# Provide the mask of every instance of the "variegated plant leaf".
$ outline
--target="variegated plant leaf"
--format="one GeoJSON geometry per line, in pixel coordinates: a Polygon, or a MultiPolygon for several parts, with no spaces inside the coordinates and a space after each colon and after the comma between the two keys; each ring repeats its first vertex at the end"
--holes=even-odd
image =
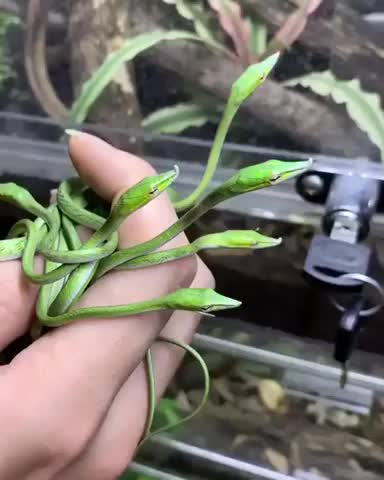
{"type": "Polygon", "coordinates": [[[216,121],[218,120],[220,115],[215,111],[205,106],[191,103],[181,103],[176,105],[158,110],[147,116],[142,122],[142,126],[154,133],[165,134],[178,134],[189,128],[202,126],[211,120],[216,121]]]}
{"type": "Polygon", "coordinates": [[[224,52],[228,53],[226,47],[219,42],[211,28],[209,21],[209,17],[208,13],[203,6],[202,2],[198,1],[184,0],[163,0],[164,3],[174,5],[179,15],[184,18],[192,22],[193,22],[194,29],[197,35],[208,44],[224,52]]]}
{"type": "Polygon", "coordinates": [[[253,61],[254,61],[262,56],[266,50],[267,46],[268,34],[268,29],[265,23],[248,18],[249,30],[250,33],[249,38],[249,46],[250,52],[253,57],[253,61]]]}
{"type": "Polygon", "coordinates": [[[187,31],[175,31],[166,32],[162,31],[157,31],[149,33],[145,33],[128,39],[123,43],[121,47],[108,55],[105,60],[88,81],[84,83],[79,97],[74,103],[71,109],[70,115],[70,119],[76,123],[83,122],[92,106],[97,100],[103,91],[112,80],[125,63],[132,60],[139,54],[163,41],[178,40],[192,40],[201,42],[201,38],[187,31]]]}
{"type": "Polygon", "coordinates": [[[378,94],[366,92],[362,89],[359,79],[354,79],[347,81],[337,79],[332,72],[326,71],[319,73],[313,73],[286,81],[284,84],[291,87],[299,85],[303,87],[308,88],[318,95],[331,97],[338,104],[344,104],[350,117],[358,127],[367,134],[369,138],[379,149],[381,153],[382,161],[384,161],[384,113],[381,107],[380,97],[378,94]]]}

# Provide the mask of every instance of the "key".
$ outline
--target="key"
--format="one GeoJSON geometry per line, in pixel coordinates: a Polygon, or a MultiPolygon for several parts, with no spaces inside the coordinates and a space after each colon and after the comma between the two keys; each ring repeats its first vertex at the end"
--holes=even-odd
{"type": "Polygon", "coordinates": [[[363,318],[359,315],[364,306],[364,300],[362,296],[359,296],[343,314],[340,321],[336,334],[336,339],[334,353],[334,357],[342,366],[342,372],[340,378],[340,387],[345,389],[348,377],[348,369],[349,363],[353,350],[356,345],[358,338],[358,336],[363,326],[363,318]]]}
{"type": "Polygon", "coordinates": [[[326,290],[360,292],[362,286],[360,281],[347,280],[340,277],[341,275],[351,273],[357,273],[369,275],[374,263],[374,256],[372,250],[365,245],[359,244],[353,244],[333,239],[324,235],[315,235],[312,240],[305,263],[303,270],[304,276],[312,283],[314,283],[326,289],[326,290]]]}
{"type": "Polygon", "coordinates": [[[342,370],[340,378],[340,388],[344,389],[347,383],[348,377],[348,362],[344,362],[342,365],[342,370]]]}

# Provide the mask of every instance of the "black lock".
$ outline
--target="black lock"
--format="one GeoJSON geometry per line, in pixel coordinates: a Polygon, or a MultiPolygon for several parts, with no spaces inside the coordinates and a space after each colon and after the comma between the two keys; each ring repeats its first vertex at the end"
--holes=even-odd
{"type": "Polygon", "coordinates": [[[340,223],[342,227],[349,229],[345,233],[350,235],[349,241],[355,243],[363,241],[369,235],[370,222],[372,217],[376,210],[379,197],[380,185],[378,181],[362,177],[341,175],[335,177],[331,186],[326,203],[326,212],[323,219],[323,228],[324,232],[331,236],[336,222],[340,223]],[[352,238],[351,234],[355,235],[352,238]]]}
{"type": "MultiPolygon", "coordinates": [[[[367,245],[360,243],[368,237],[370,226],[370,221],[377,208],[380,186],[378,181],[362,177],[343,175],[333,177],[327,187],[326,209],[322,224],[324,235],[315,235],[312,240],[303,269],[304,277],[331,293],[345,293],[349,296],[358,293],[359,297],[351,303],[350,308],[346,309],[342,316],[336,332],[334,356],[335,360],[342,364],[342,373],[339,386],[344,387],[347,381],[348,363],[361,331],[365,323],[362,317],[364,278],[374,279],[373,273],[378,264],[375,250],[367,245]],[[344,277],[349,274],[349,278],[344,277]]],[[[312,175],[310,183],[304,181],[303,185],[315,186],[316,175],[312,175]]]]}
{"type": "Polygon", "coordinates": [[[308,280],[315,282],[320,286],[324,288],[359,292],[362,287],[362,283],[358,281],[350,279],[340,278],[342,274],[355,273],[369,275],[373,264],[373,254],[372,249],[362,244],[353,244],[331,238],[324,235],[316,235],[312,240],[304,266],[304,274],[308,280]]]}
{"type": "Polygon", "coordinates": [[[340,277],[346,274],[358,274],[369,275],[374,267],[374,252],[372,248],[360,243],[368,236],[370,221],[376,209],[379,195],[379,182],[371,179],[345,175],[339,175],[334,178],[328,191],[325,214],[323,218],[323,227],[324,235],[315,235],[309,249],[303,270],[305,275],[308,280],[328,289],[355,292],[359,292],[362,288],[362,283],[355,280],[340,277]]]}

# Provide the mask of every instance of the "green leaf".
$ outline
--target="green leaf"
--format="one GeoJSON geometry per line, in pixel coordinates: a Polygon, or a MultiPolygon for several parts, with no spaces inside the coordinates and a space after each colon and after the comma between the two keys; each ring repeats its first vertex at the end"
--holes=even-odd
{"type": "Polygon", "coordinates": [[[20,19],[16,16],[10,13],[0,12],[0,88],[3,88],[4,82],[11,78],[15,78],[15,72],[13,66],[13,60],[9,54],[9,49],[7,36],[9,31],[12,27],[16,25],[20,25],[20,19]]]}
{"type": "Polygon", "coordinates": [[[261,56],[265,51],[267,47],[268,34],[268,30],[266,24],[252,19],[248,18],[249,29],[250,33],[249,40],[249,47],[252,55],[253,55],[257,58],[261,56]]]}
{"type": "Polygon", "coordinates": [[[156,480],[155,477],[151,477],[147,475],[138,474],[138,473],[131,471],[129,469],[121,476],[120,476],[118,480],[156,480]]]}
{"type": "Polygon", "coordinates": [[[184,18],[192,22],[196,33],[201,39],[209,45],[222,52],[223,53],[228,53],[228,49],[218,41],[210,27],[209,20],[209,14],[203,6],[201,2],[191,2],[191,0],[163,0],[164,3],[174,5],[179,15],[184,18]]]}
{"type": "Polygon", "coordinates": [[[81,123],[86,117],[90,109],[119,70],[125,63],[134,59],[137,55],[163,41],[168,40],[187,40],[202,41],[199,37],[187,31],[175,31],[166,32],[158,31],[142,34],[132,38],[127,39],[119,49],[108,55],[103,64],[99,67],[88,81],[84,83],[79,97],[74,103],[71,109],[70,119],[77,123],[81,123]]]}
{"type": "Polygon", "coordinates": [[[207,19],[208,15],[203,6],[200,2],[192,2],[189,0],[163,0],[165,3],[172,4],[176,7],[177,13],[182,17],[192,22],[196,33],[204,40],[214,43],[216,42],[216,38],[209,27],[209,23],[207,19]]]}
{"type": "Polygon", "coordinates": [[[177,134],[191,127],[198,127],[202,126],[211,120],[217,120],[218,116],[215,111],[201,105],[184,103],[182,103],[171,107],[167,107],[156,111],[145,118],[142,123],[142,127],[149,129],[152,133],[167,134],[177,134]]]}
{"type": "Polygon", "coordinates": [[[180,414],[178,409],[176,400],[168,398],[162,398],[159,403],[157,407],[153,423],[153,429],[156,430],[161,427],[165,424],[173,424],[178,422],[182,420],[182,416],[180,414]]]}
{"type": "Polygon", "coordinates": [[[3,35],[7,33],[9,28],[13,25],[19,25],[20,23],[20,19],[15,15],[10,13],[0,12],[0,35],[3,35]]]}
{"type": "Polygon", "coordinates": [[[379,94],[363,92],[359,79],[355,79],[348,81],[338,80],[329,70],[321,73],[313,73],[283,82],[287,86],[295,86],[299,85],[310,89],[315,93],[322,96],[329,96],[338,104],[344,104],[350,117],[360,129],[366,133],[371,141],[380,149],[382,160],[384,162],[384,113],[381,107],[379,94]]]}

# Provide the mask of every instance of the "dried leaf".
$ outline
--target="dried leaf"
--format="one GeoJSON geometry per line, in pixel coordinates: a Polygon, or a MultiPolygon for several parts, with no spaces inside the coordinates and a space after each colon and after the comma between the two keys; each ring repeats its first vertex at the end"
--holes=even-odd
{"type": "Polygon", "coordinates": [[[297,11],[290,15],[284,25],[276,35],[275,39],[280,42],[287,47],[291,45],[297,40],[304,30],[306,26],[308,20],[308,16],[312,14],[319,6],[322,0],[303,0],[302,4],[297,11]]]}
{"type": "MultiPolygon", "coordinates": [[[[315,12],[322,2],[324,0],[309,0],[307,3],[307,13],[310,15],[315,12]]],[[[300,8],[303,4],[303,0],[295,0],[296,5],[300,8]]]]}
{"type": "Polygon", "coordinates": [[[250,43],[250,30],[248,22],[242,15],[242,11],[240,5],[236,2],[232,0],[208,0],[209,5],[216,11],[222,28],[232,40],[237,55],[244,66],[247,66],[251,64],[252,60],[249,47],[250,43]]]}
{"type": "Polygon", "coordinates": [[[299,8],[288,17],[283,25],[273,38],[268,47],[264,56],[289,47],[298,39],[305,29],[308,21],[308,17],[315,12],[323,0],[302,0],[299,5],[299,8]]]}
{"type": "Polygon", "coordinates": [[[357,436],[356,441],[365,448],[370,449],[374,447],[375,446],[374,442],[366,438],[362,437],[358,437],[357,436]]]}
{"type": "Polygon", "coordinates": [[[284,390],[280,384],[273,380],[267,380],[261,380],[259,384],[259,394],[262,401],[265,406],[271,411],[276,411],[278,408],[281,402],[285,396],[284,390]]]}
{"type": "Polygon", "coordinates": [[[223,400],[232,403],[236,400],[233,394],[230,389],[229,383],[225,378],[221,378],[219,379],[215,379],[212,383],[213,387],[223,400]]]}
{"type": "Polygon", "coordinates": [[[176,404],[180,411],[187,412],[189,413],[192,412],[193,408],[190,402],[186,393],[182,390],[178,392],[176,399],[176,404]]]}
{"type": "Polygon", "coordinates": [[[237,448],[241,446],[249,440],[249,435],[239,434],[234,439],[232,443],[232,448],[237,448]]]}
{"type": "Polygon", "coordinates": [[[334,425],[342,429],[347,428],[357,428],[360,423],[360,419],[358,415],[354,414],[350,414],[342,410],[337,409],[331,410],[328,416],[329,421],[334,425]]]}
{"type": "Polygon", "coordinates": [[[264,452],[268,460],[275,470],[283,474],[288,475],[289,471],[289,465],[288,458],[284,455],[270,448],[268,448],[264,452]]]}
{"type": "Polygon", "coordinates": [[[364,475],[365,471],[357,460],[353,458],[350,458],[348,461],[349,466],[357,473],[363,475],[364,475]]]}
{"type": "Polygon", "coordinates": [[[259,414],[263,412],[263,408],[260,404],[257,398],[253,397],[248,397],[244,398],[240,397],[237,401],[237,407],[241,410],[245,412],[250,413],[259,414]]]}

